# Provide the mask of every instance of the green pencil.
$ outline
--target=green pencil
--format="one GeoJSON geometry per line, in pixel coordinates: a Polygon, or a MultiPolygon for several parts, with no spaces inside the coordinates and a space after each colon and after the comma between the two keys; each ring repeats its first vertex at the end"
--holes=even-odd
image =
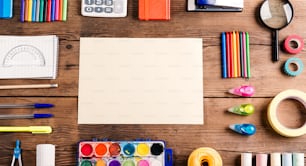
{"type": "Polygon", "coordinates": [[[44,20],[44,0],[40,0],[40,9],[39,18],[39,22],[43,22],[44,20]]]}
{"type": "Polygon", "coordinates": [[[69,0],[63,0],[62,13],[62,21],[66,21],[67,19],[67,7],[68,3],[67,5],[68,1],[69,0]]]}
{"type": "Polygon", "coordinates": [[[247,31],[246,34],[246,53],[247,67],[247,77],[250,78],[251,77],[250,64],[250,56],[249,41],[249,35],[247,31]]]}

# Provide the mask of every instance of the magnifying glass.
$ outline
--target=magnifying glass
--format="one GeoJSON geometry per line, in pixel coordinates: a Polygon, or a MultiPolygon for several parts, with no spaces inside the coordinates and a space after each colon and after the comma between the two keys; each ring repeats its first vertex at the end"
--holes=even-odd
{"type": "Polygon", "coordinates": [[[260,8],[260,18],[262,22],[264,25],[272,30],[272,61],[275,62],[279,60],[279,50],[278,35],[278,31],[285,27],[292,21],[293,17],[293,8],[290,2],[286,0],[265,0],[262,4],[260,8]]]}

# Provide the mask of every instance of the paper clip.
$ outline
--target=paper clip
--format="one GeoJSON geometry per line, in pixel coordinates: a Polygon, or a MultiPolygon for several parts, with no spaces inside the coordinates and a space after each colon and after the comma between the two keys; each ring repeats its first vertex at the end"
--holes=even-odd
{"type": "Polygon", "coordinates": [[[20,141],[18,140],[16,140],[16,147],[14,148],[14,152],[12,161],[11,166],[14,166],[15,164],[15,160],[18,159],[18,162],[19,166],[22,166],[21,155],[20,141]]]}

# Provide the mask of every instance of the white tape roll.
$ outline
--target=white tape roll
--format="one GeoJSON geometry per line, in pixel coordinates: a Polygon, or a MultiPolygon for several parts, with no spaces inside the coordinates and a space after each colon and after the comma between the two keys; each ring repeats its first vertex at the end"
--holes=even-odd
{"type": "Polygon", "coordinates": [[[55,166],[55,146],[51,144],[40,144],[36,146],[36,166],[55,166]]]}
{"type": "Polygon", "coordinates": [[[298,90],[293,89],[289,89],[279,93],[279,94],[274,97],[268,107],[267,116],[269,122],[272,128],[278,133],[283,136],[288,137],[295,137],[300,136],[306,134],[306,122],[302,127],[298,128],[294,128],[296,129],[289,128],[280,123],[279,119],[277,117],[277,108],[280,102],[281,102],[286,99],[294,99],[298,101],[303,104],[306,109],[306,93],[303,92],[298,90]]]}

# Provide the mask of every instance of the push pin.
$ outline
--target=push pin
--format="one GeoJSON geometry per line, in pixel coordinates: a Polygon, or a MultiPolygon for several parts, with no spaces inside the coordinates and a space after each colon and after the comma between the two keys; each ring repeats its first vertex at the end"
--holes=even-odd
{"type": "Polygon", "coordinates": [[[255,92],[255,88],[253,86],[245,85],[243,86],[237,87],[229,90],[228,92],[232,94],[244,97],[249,97],[253,96],[255,92]]]}
{"type": "Polygon", "coordinates": [[[18,140],[16,140],[16,147],[14,149],[13,157],[11,165],[12,166],[16,165],[15,164],[15,160],[18,159],[18,162],[19,166],[22,166],[21,155],[20,141],[18,140]]]}
{"type": "Polygon", "coordinates": [[[242,105],[232,107],[228,109],[229,112],[234,113],[239,115],[243,115],[245,116],[253,114],[255,110],[254,106],[251,104],[240,104],[242,105]]]}
{"type": "Polygon", "coordinates": [[[256,127],[252,124],[233,124],[229,126],[229,128],[238,133],[242,135],[244,135],[248,136],[252,135],[256,133],[256,127]]]}

